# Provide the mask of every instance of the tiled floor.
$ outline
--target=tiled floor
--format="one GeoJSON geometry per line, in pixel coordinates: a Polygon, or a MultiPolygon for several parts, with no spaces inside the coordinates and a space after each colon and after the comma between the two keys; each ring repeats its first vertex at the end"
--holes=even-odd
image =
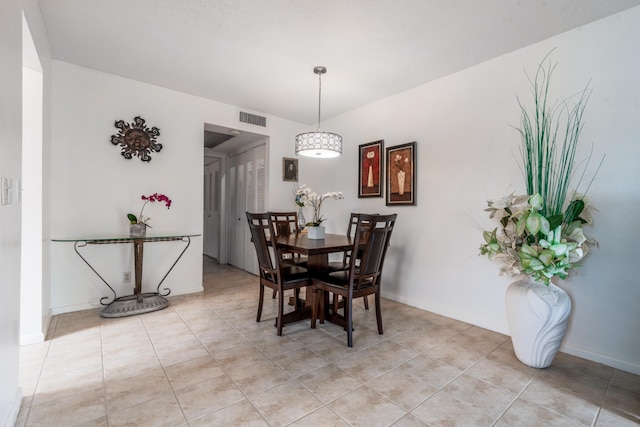
{"type": "Polygon", "coordinates": [[[255,276],[205,260],[205,293],[171,298],[171,307],[158,312],[117,319],[101,319],[95,310],[55,316],[48,341],[21,348],[21,385],[25,395],[17,426],[34,426],[300,426],[628,426],[640,424],[640,377],[560,353],[551,367],[541,371],[525,367],[514,358],[509,337],[388,300],[383,300],[384,336],[377,335],[374,309],[367,313],[357,302],[353,349],[346,347],[346,332],[329,323],[311,331],[308,321],[285,326],[283,337],[277,337],[273,324],[275,302],[268,296],[262,322],[255,323],[258,289],[255,276]]]}

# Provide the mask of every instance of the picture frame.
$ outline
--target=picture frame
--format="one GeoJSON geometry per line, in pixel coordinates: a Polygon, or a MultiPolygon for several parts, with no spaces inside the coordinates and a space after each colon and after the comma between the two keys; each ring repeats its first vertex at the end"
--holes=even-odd
{"type": "Polygon", "coordinates": [[[292,158],[283,157],[283,181],[288,182],[298,182],[298,159],[292,158]]]}
{"type": "Polygon", "coordinates": [[[416,205],[416,141],[386,148],[386,206],[405,205],[416,205]]]}
{"type": "Polygon", "coordinates": [[[373,142],[359,145],[359,162],[358,185],[358,198],[379,197],[383,195],[384,184],[383,165],[384,161],[383,157],[384,153],[384,140],[380,140],[373,142]]]}

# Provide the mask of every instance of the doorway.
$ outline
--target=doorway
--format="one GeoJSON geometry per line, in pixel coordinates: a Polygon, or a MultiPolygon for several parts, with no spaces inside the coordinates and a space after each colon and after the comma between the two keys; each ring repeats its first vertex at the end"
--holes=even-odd
{"type": "Polygon", "coordinates": [[[221,262],[220,252],[221,240],[221,195],[222,191],[221,178],[222,164],[223,158],[218,155],[205,155],[204,176],[204,200],[203,223],[203,253],[207,256],[221,262]]]}
{"type": "Polygon", "coordinates": [[[246,224],[246,211],[256,212],[266,210],[267,166],[266,156],[268,137],[265,135],[231,129],[215,125],[205,124],[203,227],[203,255],[215,259],[221,264],[230,264],[247,271],[257,274],[257,263],[254,249],[246,224]]]}

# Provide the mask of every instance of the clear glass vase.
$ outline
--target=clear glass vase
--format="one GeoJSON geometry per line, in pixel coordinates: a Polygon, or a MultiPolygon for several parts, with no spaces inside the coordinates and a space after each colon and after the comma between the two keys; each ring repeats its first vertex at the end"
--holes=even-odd
{"type": "Polygon", "coordinates": [[[137,224],[130,224],[130,237],[145,237],[146,235],[146,228],[147,228],[146,224],[141,224],[135,223],[137,224]]]}
{"type": "Polygon", "coordinates": [[[298,227],[301,232],[305,227],[306,225],[306,220],[304,216],[302,207],[299,206],[298,209],[298,215],[297,213],[298,221],[298,227]]]}

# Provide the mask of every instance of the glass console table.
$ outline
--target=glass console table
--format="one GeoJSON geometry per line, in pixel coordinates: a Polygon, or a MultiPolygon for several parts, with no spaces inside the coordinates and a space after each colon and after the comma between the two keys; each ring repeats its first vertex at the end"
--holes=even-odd
{"type": "Polygon", "coordinates": [[[183,234],[173,235],[150,235],[143,237],[117,236],[89,238],[65,239],[51,239],[55,242],[73,242],[75,252],[91,269],[113,293],[113,297],[107,296],[101,298],[100,302],[104,307],[99,314],[103,317],[122,317],[160,310],[166,308],[169,304],[166,298],[172,291],[168,288],[164,288],[161,293],[160,287],[168,275],[173,269],[191,243],[191,237],[199,236],[199,234],[183,234]],[[132,295],[118,297],[114,289],[98,272],[81,253],[79,249],[83,248],[89,245],[121,244],[132,243],[134,255],[134,268],[135,286],[132,295]],[[184,247],[169,269],[158,284],[155,292],[142,293],[142,284],[143,252],[145,243],[168,242],[170,241],[179,241],[184,243],[184,247]]]}

